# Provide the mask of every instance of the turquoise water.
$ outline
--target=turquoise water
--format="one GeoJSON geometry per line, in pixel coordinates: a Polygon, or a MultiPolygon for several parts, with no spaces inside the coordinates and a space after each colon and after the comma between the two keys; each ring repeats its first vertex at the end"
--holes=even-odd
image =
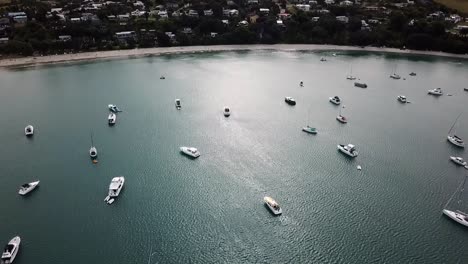
{"type": "MultiPolygon", "coordinates": [[[[152,263],[468,263],[468,229],[442,216],[441,210],[467,172],[448,161],[449,154],[468,158],[466,152],[449,144],[445,138],[458,113],[466,111],[468,93],[461,90],[468,85],[468,62],[430,57],[409,57],[368,53],[340,53],[335,58],[326,53],[276,52],[227,52],[195,55],[179,55],[0,71],[0,187],[0,243],[5,243],[16,234],[22,237],[22,247],[15,263],[55,264],[108,263],[148,263],[152,263]],[[125,188],[114,204],[108,207],[104,202],[110,180],[119,175],[126,176],[125,188]],[[340,95],[346,106],[343,113],[350,121],[345,126],[334,120],[340,108],[329,103],[328,96],[340,95]],[[283,215],[275,218],[264,206],[262,200],[265,195],[274,197],[283,207],[283,215]],[[356,159],[350,159],[336,151],[336,144],[355,144],[360,154],[356,159]],[[20,184],[40,179],[42,185],[27,197],[17,195],[20,184]],[[107,126],[107,104],[117,104],[122,110],[114,127],[107,126]],[[181,155],[178,148],[185,145],[197,147],[203,155],[195,161],[181,155]],[[352,64],[353,73],[370,86],[366,89],[355,88],[346,78],[352,64]],[[99,163],[93,166],[88,155],[91,131],[99,154],[99,163]],[[440,87],[454,96],[435,97],[427,95],[427,90],[440,87]],[[28,124],[35,125],[35,135],[30,140],[24,136],[23,129],[28,124]],[[300,129],[308,123],[318,128],[319,135],[306,134],[300,129]],[[285,95],[297,99],[297,106],[291,107],[284,103],[285,95]],[[406,95],[411,104],[399,104],[395,98],[400,94],[406,95]],[[228,119],[221,114],[224,105],[231,106],[232,114],[228,119]],[[395,69],[405,80],[392,80],[388,76],[395,69]],[[174,106],[174,98],[182,98],[182,110],[177,111],[174,106]],[[319,62],[320,56],[327,56],[328,62],[319,62]],[[416,77],[407,76],[410,71],[418,72],[416,77]]],[[[468,141],[468,113],[464,113],[457,124],[457,134],[468,141]]],[[[454,202],[455,209],[468,207],[454,202]]]]}

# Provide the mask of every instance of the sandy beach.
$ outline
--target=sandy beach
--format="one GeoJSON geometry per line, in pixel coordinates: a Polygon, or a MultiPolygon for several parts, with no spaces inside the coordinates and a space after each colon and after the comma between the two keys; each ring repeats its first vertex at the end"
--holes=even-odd
{"type": "Polygon", "coordinates": [[[116,59],[120,59],[173,54],[211,52],[234,51],[257,51],[261,50],[286,51],[362,51],[422,55],[438,56],[463,59],[468,59],[468,55],[453,54],[449,53],[428,51],[404,50],[389,48],[368,47],[338,46],[334,45],[294,44],[277,44],[275,45],[232,45],[210,46],[194,46],[182,47],[152,48],[125,50],[89,52],[46,56],[15,58],[10,58],[0,59],[0,67],[5,68],[14,68],[31,67],[49,64],[62,64],[86,61],[116,59]]]}

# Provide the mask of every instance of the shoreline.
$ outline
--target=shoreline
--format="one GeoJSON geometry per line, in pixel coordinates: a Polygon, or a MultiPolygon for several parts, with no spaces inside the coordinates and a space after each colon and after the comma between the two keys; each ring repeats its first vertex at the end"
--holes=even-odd
{"type": "Polygon", "coordinates": [[[268,50],[273,51],[333,51],[359,51],[388,53],[406,55],[421,55],[442,57],[464,59],[468,59],[468,54],[455,54],[442,52],[410,50],[403,50],[392,48],[365,47],[329,45],[305,44],[277,44],[273,45],[229,45],[207,46],[189,46],[158,48],[149,48],[125,50],[118,50],[90,52],[32,57],[8,58],[0,59],[0,68],[25,68],[52,64],[64,64],[88,61],[92,61],[135,58],[151,56],[157,56],[175,54],[187,54],[194,53],[217,52],[244,51],[264,51],[268,50]]]}

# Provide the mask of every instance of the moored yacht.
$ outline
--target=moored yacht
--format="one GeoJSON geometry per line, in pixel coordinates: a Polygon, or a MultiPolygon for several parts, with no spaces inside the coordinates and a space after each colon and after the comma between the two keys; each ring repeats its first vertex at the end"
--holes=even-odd
{"type": "Polygon", "coordinates": [[[450,160],[454,162],[456,164],[460,166],[466,166],[467,164],[467,162],[461,157],[450,156],[450,160]]]}
{"type": "Polygon", "coordinates": [[[175,99],[175,106],[177,110],[180,110],[181,108],[181,100],[179,99],[175,99]]]}
{"type": "Polygon", "coordinates": [[[21,239],[19,236],[15,236],[17,237],[12,238],[9,242],[4,249],[2,253],[1,262],[3,264],[10,264],[14,261],[19,250],[21,239]]]}
{"type": "Polygon", "coordinates": [[[463,140],[454,134],[455,135],[448,135],[447,137],[448,141],[456,146],[461,147],[463,148],[464,146],[465,145],[463,140]]]}
{"type": "Polygon", "coordinates": [[[231,113],[231,111],[229,107],[227,106],[226,105],[223,109],[223,113],[225,117],[229,117],[231,113]]]}
{"type": "Polygon", "coordinates": [[[116,114],[114,113],[110,113],[108,117],[108,124],[110,125],[114,125],[116,122],[116,114]]]}
{"type": "Polygon", "coordinates": [[[453,211],[445,209],[443,211],[444,214],[453,220],[463,225],[468,227],[468,214],[462,212],[457,210],[458,211],[453,211]]]}
{"type": "Polygon", "coordinates": [[[356,150],[355,146],[351,144],[346,145],[342,145],[340,144],[338,145],[337,146],[338,150],[347,155],[354,158],[354,157],[358,156],[358,152],[356,150]]]}
{"type": "Polygon", "coordinates": [[[414,72],[412,72],[408,75],[412,76],[416,76],[417,74],[414,72]]]}
{"type": "Polygon", "coordinates": [[[34,181],[36,182],[32,182],[21,185],[20,190],[19,188],[18,194],[23,195],[25,195],[31,192],[32,191],[39,185],[40,181],[34,181]]]}
{"type": "Polygon", "coordinates": [[[25,135],[28,136],[32,136],[34,133],[34,127],[31,125],[29,125],[25,127],[25,135]]]}
{"type": "Polygon", "coordinates": [[[121,111],[116,105],[110,104],[109,103],[108,107],[111,112],[116,113],[121,112],[121,111]]]}
{"type": "Polygon", "coordinates": [[[285,102],[290,105],[296,105],[296,102],[294,98],[290,97],[285,97],[285,102]]]}
{"type": "Polygon", "coordinates": [[[321,56],[320,61],[323,62],[327,61],[323,56],[322,58],[321,56]]]}
{"type": "Polygon", "coordinates": [[[336,105],[340,105],[341,103],[341,99],[337,96],[333,96],[335,97],[329,97],[329,101],[334,104],[336,105]]]}
{"type": "Polygon", "coordinates": [[[343,123],[347,123],[348,122],[346,117],[345,117],[340,114],[340,116],[339,114],[336,118],[339,122],[343,123]]]}
{"type": "Polygon", "coordinates": [[[356,77],[351,75],[349,75],[345,78],[348,80],[356,80],[356,77]]]}
{"type": "Polygon", "coordinates": [[[89,153],[90,157],[94,159],[95,158],[97,158],[97,151],[96,147],[92,146],[89,151],[89,153]]]}
{"type": "Polygon", "coordinates": [[[366,83],[356,82],[355,81],[354,86],[361,88],[367,88],[367,84],[366,83]]]}
{"type": "Polygon", "coordinates": [[[280,215],[282,214],[282,210],[278,203],[272,198],[267,196],[265,198],[264,196],[264,201],[267,206],[271,211],[274,215],[280,215]]]}
{"type": "Polygon", "coordinates": [[[397,75],[399,74],[394,73],[390,75],[390,78],[398,80],[399,79],[401,79],[401,76],[397,75]]]}
{"type": "Polygon", "coordinates": [[[434,88],[436,89],[428,90],[428,94],[435,95],[435,96],[439,96],[443,95],[442,89],[440,88],[434,88]]]}
{"type": "Polygon", "coordinates": [[[125,180],[123,176],[118,176],[120,177],[114,177],[111,181],[110,185],[109,186],[109,190],[108,195],[105,200],[108,204],[112,204],[113,203],[115,198],[118,197],[124,185],[125,180]]]}
{"type": "Polygon", "coordinates": [[[315,128],[311,127],[307,125],[307,126],[302,128],[303,131],[311,134],[317,134],[318,132],[319,131],[315,128]]]}
{"type": "Polygon", "coordinates": [[[402,95],[399,95],[397,98],[397,100],[401,102],[402,103],[407,103],[407,99],[406,96],[402,95]]]}
{"type": "Polygon", "coordinates": [[[184,147],[180,147],[180,151],[184,154],[189,156],[193,158],[197,158],[201,155],[199,151],[195,148],[193,147],[188,147],[182,146],[184,147]]]}

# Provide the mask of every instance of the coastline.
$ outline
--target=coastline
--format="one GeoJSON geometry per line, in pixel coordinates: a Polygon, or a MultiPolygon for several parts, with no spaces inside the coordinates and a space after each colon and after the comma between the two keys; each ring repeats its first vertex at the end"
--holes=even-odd
{"type": "Polygon", "coordinates": [[[0,68],[24,68],[52,64],[63,64],[88,61],[134,58],[150,56],[156,56],[174,54],[214,52],[245,51],[259,51],[263,50],[280,51],[362,51],[373,52],[390,53],[406,55],[423,55],[443,57],[463,59],[468,59],[468,54],[454,54],[442,52],[410,50],[402,50],[394,48],[362,47],[330,45],[304,44],[277,44],[273,45],[230,45],[208,46],[189,46],[158,48],[151,48],[124,50],[101,51],[93,52],[87,52],[71,54],[51,55],[47,56],[11,58],[0,59],[0,68]]]}

